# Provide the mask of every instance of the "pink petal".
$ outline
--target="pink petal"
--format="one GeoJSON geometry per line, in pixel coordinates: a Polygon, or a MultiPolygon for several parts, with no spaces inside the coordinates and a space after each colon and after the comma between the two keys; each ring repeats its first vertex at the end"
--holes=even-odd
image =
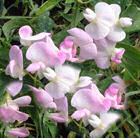
{"type": "Polygon", "coordinates": [[[26,106],[31,103],[31,97],[29,96],[23,96],[18,98],[14,100],[13,99],[14,103],[16,103],[19,107],[23,107],[26,106]]]}
{"type": "Polygon", "coordinates": [[[30,64],[26,69],[27,71],[32,73],[33,74],[38,71],[42,71],[45,67],[45,65],[41,62],[37,62],[30,64]]]}
{"type": "Polygon", "coordinates": [[[98,90],[96,86],[94,86],[94,91],[89,89],[81,89],[75,93],[73,97],[72,96],[71,105],[74,107],[76,107],[76,109],[81,109],[85,108],[94,113],[106,112],[108,110],[103,103],[103,96],[99,95],[101,94],[97,95],[98,94],[98,90]]]}
{"type": "Polygon", "coordinates": [[[8,132],[8,136],[13,137],[23,137],[21,138],[25,137],[28,137],[29,133],[29,132],[26,128],[22,127],[20,128],[14,128],[9,130],[8,132]]]}
{"type": "Polygon", "coordinates": [[[57,110],[61,113],[66,121],[68,120],[68,102],[66,97],[61,97],[63,98],[55,99],[54,102],[55,102],[57,106],[57,110]]]}
{"type": "Polygon", "coordinates": [[[27,59],[32,61],[33,62],[41,62],[45,64],[45,65],[49,67],[52,66],[56,66],[64,63],[65,59],[64,54],[59,52],[60,51],[55,51],[57,50],[52,48],[54,47],[50,47],[52,46],[47,44],[48,43],[42,42],[37,42],[33,44],[28,48],[26,55],[26,57],[27,59]]]}
{"type": "Polygon", "coordinates": [[[75,43],[79,46],[83,46],[89,43],[93,43],[93,41],[91,37],[90,37],[88,33],[79,28],[73,28],[69,30],[67,30],[68,33],[74,37],[76,42],[75,43]]]}
{"type": "Polygon", "coordinates": [[[31,27],[27,25],[23,26],[19,29],[19,35],[21,38],[25,38],[31,36],[33,32],[32,31],[31,27]]]}
{"type": "Polygon", "coordinates": [[[10,95],[15,96],[21,91],[23,85],[22,81],[16,81],[14,82],[13,82],[7,85],[6,90],[10,95]]]}
{"type": "Polygon", "coordinates": [[[13,123],[17,120],[18,121],[26,121],[28,119],[28,115],[22,112],[18,111],[15,110],[10,107],[2,106],[0,106],[0,119],[4,121],[5,123],[9,123],[9,122],[13,123]]]}
{"type": "Polygon", "coordinates": [[[74,119],[79,120],[86,117],[90,114],[89,110],[85,109],[81,109],[76,111],[70,116],[74,119]]]}
{"type": "Polygon", "coordinates": [[[61,123],[65,123],[66,121],[61,113],[50,113],[48,116],[49,118],[56,122],[61,123]]]}
{"type": "Polygon", "coordinates": [[[94,59],[96,57],[97,53],[97,49],[95,44],[93,43],[89,44],[88,44],[82,47],[81,45],[80,50],[79,58],[86,60],[90,59],[94,59]]]}
{"type": "Polygon", "coordinates": [[[53,98],[51,96],[48,92],[42,89],[38,89],[32,86],[29,86],[34,93],[37,101],[38,101],[39,105],[40,104],[45,108],[50,108],[50,104],[52,108],[52,106],[53,98]]]}

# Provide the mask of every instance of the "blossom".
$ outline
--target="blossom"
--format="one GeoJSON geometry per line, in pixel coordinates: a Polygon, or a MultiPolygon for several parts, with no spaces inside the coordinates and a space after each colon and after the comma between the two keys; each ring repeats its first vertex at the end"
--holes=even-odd
{"type": "Polygon", "coordinates": [[[65,38],[64,41],[60,43],[59,49],[65,53],[66,55],[66,60],[73,62],[77,61],[78,59],[79,58],[74,58],[76,55],[77,49],[75,44],[74,46],[74,42],[72,37],[69,36],[65,38]]]}
{"type": "Polygon", "coordinates": [[[26,121],[28,119],[28,115],[24,113],[19,111],[19,107],[23,107],[28,105],[29,103],[30,105],[31,99],[29,96],[23,96],[18,98],[14,100],[12,100],[9,96],[7,99],[5,103],[1,105],[0,106],[0,119],[4,121],[6,123],[13,123],[17,120],[18,121],[26,121]]]}
{"type": "Polygon", "coordinates": [[[116,122],[120,117],[120,115],[116,113],[110,112],[106,112],[108,113],[102,113],[100,114],[100,118],[97,116],[93,114],[92,114],[88,120],[88,121],[95,129],[91,132],[90,133],[90,137],[93,138],[102,136],[109,128],[112,124],[116,122]]]}
{"type": "Polygon", "coordinates": [[[111,61],[118,63],[121,63],[121,59],[125,51],[125,49],[123,48],[115,48],[116,43],[107,39],[107,38],[103,39],[94,41],[96,43],[97,47],[97,56],[95,57],[95,61],[98,67],[102,69],[106,69],[109,68],[110,64],[110,60],[111,61]]]}
{"type": "Polygon", "coordinates": [[[10,83],[6,86],[6,91],[12,96],[16,96],[20,91],[21,90],[23,85],[22,81],[14,81],[10,83]]]}
{"type": "Polygon", "coordinates": [[[13,128],[9,130],[8,131],[8,136],[12,138],[16,138],[21,137],[19,138],[23,137],[21,138],[28,137],[29,133],[29,132],[26,128],[22,127],[18,128],[13,128]]]}
{"type": "Polygon", "coordinates": [[[45,90],[47,90],[54,99],[59,98],[64,97],[64,95],[68,92],[74,92],[76,89],[87,86],[88,85],[91,83],[91,78],[89,77],[79,77],[80,71],[80,70],[71,66],[67,65],[63,65],[61,66],[55,67],[55,71],[50,68],[47,68],[45,73],[44,71],[44,75],[48,80],[52,81],[50,82],[45,86],[45,90]]]}
{"type": "Polygon", "coordinates": [[[110,27],[112,27],[114,23],[115,19],[114,11],[113,11],[112,7],[108,4],[104,2],[100,2],[95,5],[95,12],[88,8],[86,10],[84,14],[83,14],[86,19],[91,23],[89,24],[85,27],[85,31],[88,32],[93,39],[97,40],[105,38],[109,33],[110,31],[110,27]]]}
{"type": "Polygon", "coordinates": [[[63,123],[68,121],[68,102],[66,97],[60,97],[62,98],[56,99],[54,101],[56,104],[57,108],[57,112],[55,113],[50,113],[49,112],[48,117],[54,121],[59,123],[63,123]]]}
{"type": "Polygon", "coordinates": [[[75,45],[78,49],[78,47],[80,48],[80,52],[78,56],[77,58],[76,56],[77,60],[75,62],[78,60],[79,60],[79,62],[91,59],[94,59],[95,55],[96,57],[97,51],[96,46],[93,42],[93,40],[88,33],[79,28],[73,28],[69,30],[66,31],[72,36],[73,41],[73,45],[75,48],[75,45]]]}
{"type": "Polygon", "coordinates": [[[9,75],[14,78],[19,78],[19,80],[22,80],[23,66],[23,57],[22,52],[19,48],[19,47],[15,45],[13,46],[12,46],[9,53],[10,61],[8,65],[9,66],[7,66],[5,71],[6,75],[9,75]]]}
{"type": "Polygon", "coordinates": [[[26,25],[24,26],[22,26],[19,30],[20,41],[22,45],[26,46],[30,46],[33,42],[41,41],[45,41],[43,42],[47,41],[47,39],[52,35],[49,33],[43,32],[33,36],[32,34],[33,32],[30,26],[26,25]]]}
{"type": "Polygon", "coordinates": [[[41,42],[36,42],[31,45],[28,49],[26,53],[26,58],[32,62],[27,68],[26,70],[29,72],[33,73],[37,71],[43,71],[44,68],[45,70],[45,67],[52,67],[60,65],[64,63],[66,58],[65,54],[57,49],[57,48],[52,42],[48,41],[47,42],[39,41],[41,42]]]}
{"type": "Polygon", "coordinates": [[[113,80],[117,81],[116,82],[111,84],[107,90],[105,91],[104,96],[111,101],[111,107],[118,109],[123,109],[125,108],[126,100],[127,100],[125,96],[125,100],[123,104],[121,104],[122,96],[124,93],[125,95],[125,89],[126,87],[123,81],[119,76],[115,76],[114,78],[113,76],[113,80]]]}
{"type": "Polygon", "coordinates": [[[38,103],[42,106],[47,109],[48,108],[56,108],[56,104],[54,103],[53,99],[50,94],[46,91],[40,88],[41,89],[38,89],[32,86],[29,86],[34,93],[36,99],[38,103]]]}
{"type": "Polygon", "coordinates": [[[23,83],[22,85],[23,71],[23,57],[22,50],[20,50],[18,46],[14,45],[15,46],[12,46],[9,52],[10,61],[8,65],[7,66],[5,71],[6,75],[10,75],[12,77],[16,79],[17,78],[20,80],[18,81],[14,81],[9,83],[6,87],[6,91],[13,96],[17,95],[20,91],[22,88],[23,83]]]}
{"type": "Polygon", "coordinates": [[[84,88],[77,91],[73,96],[71,100],[71,105],[77,109],[72,115],[71,117],[77,120],[82,119],[80,118],[86,119],[89,115],[97,113],[102,113],[107,112],[110,108],[110,101],[103,96],[99,91],[96,85],[94,84],[93,83],[91,88],[84,88]]]}
{"type": "Polygon", "coordinates": [[[113,41],[117,42],[121,41],[125,38],[126,34],[123,30],[122,28],[124,27],[128,27],[132,25],[132,19],[127,17],[123,17],[119,18],[120,12],[121,14],[121,9],[119,5],[115,4],[111,4],[110,7],[111,7],[113,11],[115,16],[115,20],[113,25],[110,30],[109,34],[107,36],[108,39],[113,41]]]}

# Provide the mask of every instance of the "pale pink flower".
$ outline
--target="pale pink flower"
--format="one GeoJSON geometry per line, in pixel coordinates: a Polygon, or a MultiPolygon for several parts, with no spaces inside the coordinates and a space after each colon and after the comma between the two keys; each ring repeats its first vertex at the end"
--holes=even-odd
{"type": "Polygon", "coordinates": [[[28,115],[24,113],[19,111],[19,107],[23,107],[28,105],[29,103],[30,105],[31,99],[29,96],[23,96],[18,98],[14,100],[13,100],[9,97],[8,97],[6,102],[4,104],[0,105],[0,119],[4,121],[6,123],[13,123],[17,120],[18,121],[26,121],[28,119],[28,115]]]}
{"type": "Polygon", "coordinates": [[[9,130],[8,131],[8,136],[12,138],[24,138],[29,136],[29,132],[26,128],[22,127],[18,128],[13,128],[9,130]]]}

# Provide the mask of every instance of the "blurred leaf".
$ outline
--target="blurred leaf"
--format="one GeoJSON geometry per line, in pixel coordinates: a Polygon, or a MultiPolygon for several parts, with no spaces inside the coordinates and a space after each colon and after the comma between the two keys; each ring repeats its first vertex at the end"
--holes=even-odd
{"type": "Polygon", "coordinates": [[[133,19],[133,23],[132,26],[125,28],[125,31],[128,33],[136,32],[140,30],[140,9],[137,9],[139,8],[135,5],[131,5],[122,13],[122,17],[129,17],[133,19]]]}
{"type": "Polygon", "coordinates": [[[67,138],[75,138],[76,137],[76,133],[72,131],[68,134],[67,138]]]}
{"type": "Polygon", "coordinates": [[[22,19],[19,18],[17,19],[13,19],[5,23],[2,28],[3,30],[3,32],[7,39],[8,39],[8,38],[11,33],[11,31],[15,30],[13,29],[18,29],[20,27],[24,25],[29,25],[29,21],[25,19],[21,18],[22,19]]]}
{"type": "Polygon", "coordinates": [[[43,4],[37,11],[36,14],[39,15],[45,12],[50,10],[58,4],[61,0],[49,0],[44,3],[43,4]]]}
{"type": "Polygon", "coordinates": [[[42,32],[50,32],[54,26],[55,24],[53,20],[49,17],[49,12],[45,12],[45,13],[39,16],[37,20],[37,24],[39,28],[39,31],[42,32]]]}
{"type": "Polygon", "coordinates": [[[126,95],[127,97],[135,95],[140,94],[140,91],[134,91],[132,92],[128,92],[126,95]]]}

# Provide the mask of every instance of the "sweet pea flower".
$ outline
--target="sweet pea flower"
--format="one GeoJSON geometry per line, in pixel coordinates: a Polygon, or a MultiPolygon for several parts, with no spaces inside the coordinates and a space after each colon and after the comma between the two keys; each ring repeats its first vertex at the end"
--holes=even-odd
{"type": "Polygon", "coordinates": [[[109,33],[110,31],[110,27],[112,27],[114,23],[115,19],[114,11],[113,11],[112,7],[108,4],[104,2],[100,2],[95,5],[95,12],[88,8],[86,9],[84,14],[83,14],[86,19],[91,23],[89,24],[85,27],[85,30],[93,39],[97,40],[105,38],[109,33]]]}
{"type": "Polygon", "coordinates": [[[88,33],[79,28],[73,28],[69,30],[66,31],[73,37],[71,37],[73,41],[73,45],[74,49],[76,45],[77,49],[78,47],[80,48],[80,52],[78,56],[77,56],[75,61],[73,62],[78,62],[78,61],[80,62],[91,59],[95,59],[93,58],[95,57],[97,53],[97,49],[95,44],[93,43],[93,39],[90,37],[88,33]]]}
{"type": "Polygon", "coordinates": [[[93,114],[92,114],[88,120],[88,122],[95,128],[91,133],[90,131],[90,136],[91,138],[100,137],[110,128],[112,124],[116,122],[120,117],[120,115],[116,113],[110,112],[106,112],[108,113],[102,113],[100,114],[100,118],[97,116],[93,114]]]}
{"type": "Polygon", "coordinates": [[[84,87],[90,84],[91,83],[91,79],[90,77],[82,76],[84,77],[79,77],[80,71],[80,70],[68,65],[63,65],[61,66],[55,67],[55,71],[50,68],[47,68],[45,73],[44,74],[44,75],[47,79],[51,81],[51,82],[48,83],[45,87],[45,89],[49,92],[52,97],[56,99],[57,98],[65,97],[63,96],[68,92],[74,92],[76,89],[84,87]]]}
{"type": "Polygon", "coordinates": [[[55,99],[54,102],[56,103],[57,109],[57,113],[52,113],[48,114],[48,117],[54,121],[60,123],[64,123],[68,121],[68,102],[66,97],[62,97],[58,99],[55,99]]]}
{"type": "Polygon", "coordinates": [[[52,35],[49,33],[43,32],[36,35],[32,35],[33,33],[32,28],[30,26],[26,25],[24,26],[22,26],[19,30],[20,41],[22,45],[26,46],[30,46],[33,42],[41,41],[45,41],[44,42],[48,40],[46,39],[52,35]]]}
{"type": "Polygon", "coordinates": [[[78,59],[73,57],[77,56],[76,55],[77,49],[75,45],[74,44],[73,37],[68,36],[68,37],[65,38],[64,41],[60,43],[59,49],[65,53],[66,55],[66,60],[73,62],[77,61],[78,59]]]}
{"type": "Polygon", "coordinates": [[[51,95],[46,91],[40,88],[38,89],[32,86],[29,86],[34,93],[35,97],[37,101],[42,107],[46,109],[51,108],[55,109],[56,108],[56,104],[55,104],[51,95]]]}
{"type": "Polygon", "coordinates": [[[87,88],[84,88],[77,91],[73,96],[71,100],[71,105],[77,109],[72,115],[71,117],[77,120],[78,120],[82,119],[87,120],[88,117],[92,114],[98,113],[102,113],[107,112],[110,108],[110,100],[106,99],[99,91],[96,85],[94,84],[93,83],[91,89],[87,88]]]}
{"type": "Polygon", "coordinates": [[[23,57],[22,52],[19,48],[19,47],[15,45],[13,46],[12,46],[9,52],[10,61],[8,65],[9,66],[7,66],[5,71],[6,75],[9,75],[14,78],[19,78],[19,80],[22,80],[23,66],[23,57]]]}
{"type": "Polygon", "coordinates": [[[17,120],[18,121],[26,121],[28,119],[28,115],[24,113],[19,111],[19,107],[23,107],[28,105],[29,103],[30,105],[31,99],[29,96],[23,96],[18,98],[14,100],[12,100],[9,96],[6,101],[3,105],[0,105],[0,119],[4,121],[6,123],[13,123],[17,120]]]}
{"type": "Polygon", "coordinates": [[[13,128],[8,131],[8,136],[12,138],[24,138],[29,136],[29,132],[26,128],[22,127],[18,128],[13,128]]]}
{"type": "Polygon", "coordinates": [[[126,87],[123,81],[119,76],[116,76],[112,78],[115,82],[116,80],[116,83],[112,83],[106,91],[105,90],[104,96],[111,101],[111,107],[115,108],[116,109],[124,109],[126,104],[127,99],[126,98],[125,96],[125,100],[123,104],[121,104],[122,96],[122,94],[125,94],[125,89],[126,87]]]}
{"type": "Polygon", "coordinates": [[[23,85],[22,81],[14,81],[10,83],[6,86],[6,92],[7,92],[12,96],[14,97],[15,96],[21,91],[23,85]]]}
{"type": "Polygon", "coordinates": [[[97,56],[95,57],[95,61],[98,67],[102,69],[106,69],[109,68],[110,64],[110,61],[112,61],[116,63],[120,63],[122,62],[121,59],[125,51],[125,49],[123,48],[115,48],[116,43],[107,39],[106,37],[105,39],[97,40],[99,41],[94,41],[97,46],[97,56]]]}
{"type": "Polygon", "coordinates": [[[123,30],[123,27],[128,27],[132,25],[132,19],[127,17],[123,17],[119,18],[120,12],[121,14],[121,9],[119,5],[115,4],[111,4],[110,7],[111,7],[113,11],[115,16],[115,20],[114,24],[111,28],[110,32],[109,33],[107,36],[108,39],[116,42],[122,41],[126,36],[126,34],[123,30]]]}
{"type": "Polygon", "coordinates": [[[26,58],[32,62],[27,68],[26,70],[29,72],[34,73],[37,71],[43,72],[43,70],[47,67],[52,67],[60,65],[64,63],[66,58],[65,53],[61,51],[58,49],[57,48],[52,41],[46,41],[48,42],[39,41],[41,42],[36,42],[31,45],[28,49],[26,53],[26,58]]]}
{"type": "Polygon", "coordinates": [[[22,50],[20,50],[18,46],[14,45],[15,46],[12,46],[9,52],[10,61],[5,71],[6,75],[10,75],[12,77],[16,79],[17,78],[20,80],[18,81],[11,82],[7,85],[6,90],[7,92],[13,96],[17,95],[20,91],[22,88],[23,83],[22,85],[23,69],[23,57],[22,50]]]}

